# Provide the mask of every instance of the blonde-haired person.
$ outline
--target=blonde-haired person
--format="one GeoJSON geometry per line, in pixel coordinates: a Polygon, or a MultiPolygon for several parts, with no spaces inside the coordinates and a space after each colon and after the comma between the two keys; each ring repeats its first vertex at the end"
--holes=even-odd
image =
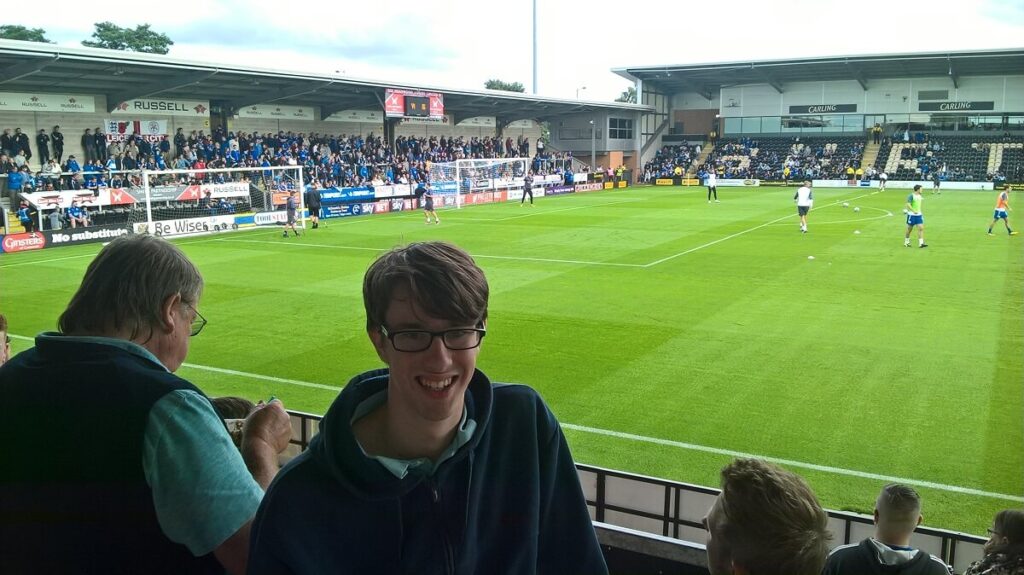
{"type": "Polygon", "coordinates": [[[708,534],[707,544],[708,566],[711,575],[760,575],[775,574],[798,575],[820,575],[829,549],[828,517],[810,487],[801,477],[778,466],[758,459],[738,459],[721,470],[722,491],[703,521],[708,534]]]}

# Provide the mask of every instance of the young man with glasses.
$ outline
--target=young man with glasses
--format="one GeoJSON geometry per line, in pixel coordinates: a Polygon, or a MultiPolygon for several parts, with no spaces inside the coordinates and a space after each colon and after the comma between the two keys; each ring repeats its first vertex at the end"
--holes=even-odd
{"type": "Polygon", "coordinates": [[[7,415],[0,419],[0,437],[19,438],[6,446],[0,476],[0,534],[6,546],[0,557],[0,573],[245,573],[250,526],[265,489],[277,471],[277,455],[286,448],[291,436],[290,419],[279,402],[272,402],[247,418],[240,453],[207,397],[191,383],[173,374],[185,361],[191,337],[199,334],[206,322],[196,309],[204,283],[197,269],[175,245],[152,235],[132,235],[112,240],[90,264],[80,286],[58,321],[60,332],[37,335],[34,348],[19,354],[0,369],[0,383],[7,415]]]}
{"type": "Polygon", "coordinates": [[[378,356],[388,367],[354,377],[331,406],[308,450],[295,459],[274,481],[253,525],[249,575],[288,573],[498,573],[607,574],[574,464],[558,423],[536,392],[523,385],[493,384],[475,365],[487,327],[488,285],[482,271],[467,253],[445,242],[415,243],[386,253],[371,265],[362,283],[368,335],[378,356]]]}

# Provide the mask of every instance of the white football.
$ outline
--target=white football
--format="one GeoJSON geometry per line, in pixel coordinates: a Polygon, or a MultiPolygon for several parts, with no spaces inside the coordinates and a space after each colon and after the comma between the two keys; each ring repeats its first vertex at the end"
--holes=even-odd
{"type": "Polygon", "coordinates": [[[845,207],[849,207],[849,203],[848,202],[844,202],[842,205],[845,209],[845,207]]]}
{"type": "Polygon", "coordinates": [[[859,235],[861,233],[860,230],[856,230],[855,229],[854,234],[859,235]]]}
{"type": "Polygon", "coordinates": [[[860,210],[860,208],[858,207],[854,207],[853,211],[855,212],[859,212],[860,210]]]}
{"type": "Polygon", "coordinates": [[[808,260],[813,260],[816,258],[813,255],[812,256],[808,256],[808,260]]]}

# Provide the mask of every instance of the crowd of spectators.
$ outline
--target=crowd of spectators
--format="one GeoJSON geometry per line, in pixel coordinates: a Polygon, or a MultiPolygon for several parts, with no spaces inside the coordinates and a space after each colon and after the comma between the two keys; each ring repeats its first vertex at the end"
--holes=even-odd
{"type": "MultiPolygon", "coordinates": [[[[375,134],[337,135],[280,131],[276,133],[230,132],[219,127],[208,134],[199,129],[186,134],[180,127],[172,137],[163,136],[156,141],[133,135],[123,142],[109,141],[100,128],[85,131],[82,137],[83,159],[70,155],[62,164],[63,136],[60,151],[49,154],[50,138],[39,142],[40,169],[32,170],[32,151],[26,135],[16,128],[6,130],[0,145],[0,173],[8,174],[8,189],[13,191],[32,190],[93,189],[98,187],[141,184],[134,170],[192,170],[190,174],[161,179],[188,183],[208,181],[212,177],[204,170],[241,167],[304,166],[308,178],[316,180],[320,187],[410,183],[426,179],[430,163],[470,159],[530,157],[530,139],[521,135],[516,138],[445,136],[416,137],[399,135],[392,147],[375,134]]],[[[571,156],[544,150],[539,144],[533,167],[536,174],[561,173],[571,156]]]]}
{"type": "Polygon", "coordinates": [[[857,170],[861,168],[864,146],[864,142],[838,143],[825,138],[801,141],[798,136],[786,145],[768,144],[749,138],[723,144],[714,150],[701,167],[703,171],[714,170],[721,178],[753,178],[765,180],[821,179],[844,179],[848,174],[848,169],[857,170]]]}
{"type": "Polygon", "coordinates": [[[656,151],[654,158],[645,163],[642,174],[642,181],[651,182],[659,178],[671,178],[675,176],[682,176],[701,153],[701,144],[683,143],[679,145],[667,145],[656,151]]]}

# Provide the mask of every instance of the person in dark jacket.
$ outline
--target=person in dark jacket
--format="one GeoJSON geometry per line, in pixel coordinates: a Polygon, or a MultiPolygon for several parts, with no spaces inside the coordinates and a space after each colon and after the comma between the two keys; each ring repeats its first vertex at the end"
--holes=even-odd
{"type": "Polygon", "coordinates": [[[59,320],[60,332],[39,334],[33,348],[19,354],[0,368],[4,413],[0,420],[0,436],[19,439],[7,443],[0,468],[0,573],[157,574],[245,573],[251,520],[277,468],[277,454],[286,448],[291,437],[290,417],[276,400],[249,416],[244,427],[241,454],[206,396],[191,383],[173,374],[185,361],[191,337],[199,334],[206,321],[197,311],[203,283],[198,270],[175,245],[151,235],[129,235],[111,241],[88,267],[81,285],[59,320]]]}
{"type": "Polygon", "coordinates": [[[877,500],[874,512],[875,535],[856,544],[839,546],[830,553],[822,575],[951,575],[952,569],[940,559],[910,546],[910,540],[914,530],[922,521],[920,496],[912,487],[896,483],[885,485],[877,500]]]}
{"type": "Polygon", "coordinates": [[[523,385],[494,384],[475,366],[487,325],[488,284],[482,271],[465,251],[443,242],[413,243],[387,252],[372,264],[364,277],[363,294],[369,339],[386,367],[353,377],[329,409],[308,449],[285,467],[272,484],[253,524],[249,575],[314,573],[355,574],[603,574],[607,571],[569,449],[558,423],[537,392],[523,385]]]}
{"type": "Polygon", "coordinates": [[[971,564],[963,575],[1024,575],[1024,510],[1020,509],[999,510],[994,519],[993,525],[989,530],[990,538],[984,547],[985,555],[982,559],[971,564]]]}

